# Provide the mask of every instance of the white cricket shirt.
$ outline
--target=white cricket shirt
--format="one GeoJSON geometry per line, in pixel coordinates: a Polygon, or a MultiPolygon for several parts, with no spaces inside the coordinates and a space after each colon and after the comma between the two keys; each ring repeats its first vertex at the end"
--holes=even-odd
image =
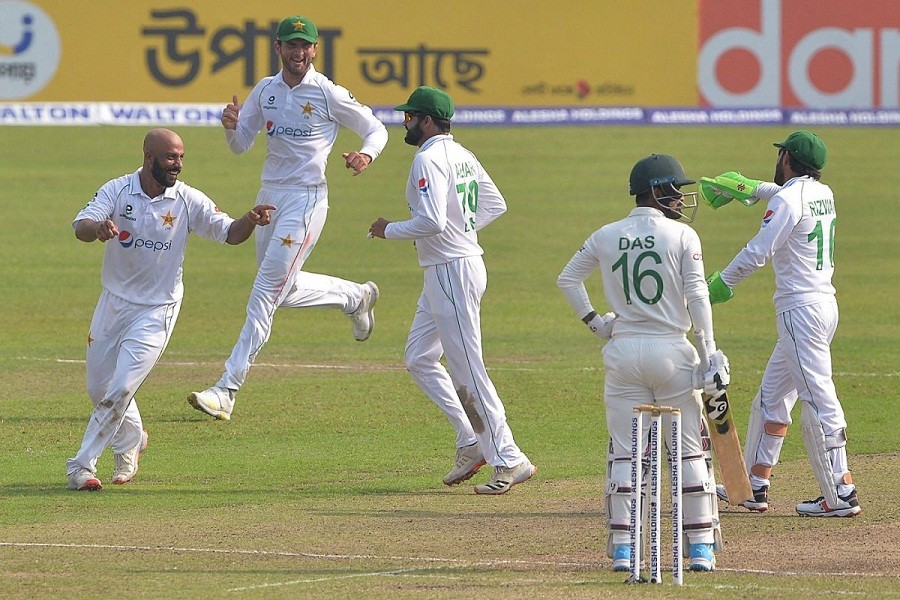
{"type": "Polygon", "coordinates": [[[292,88],[285,83],[281,72],[263,79],[254,87],[240,111],[236,130],[225,129],[227,143],[233,152],[242,153],[251,147],[261,130],[267,137],[267,152],[261,176],[263,184],[291,186],[324,184],[328,157],[338,134],[339,126],[345,126],[364,140],[360,151],[375,159],[382,151],[388,140],[387,130],[368,107],[358,102],[347,89],[335,84],[311,66],[300,83],[292,88]]]}
{"type": "Polygon", "coordinates": [[[200,191],[179,181],[154,199],[143,193],[139,178],[140,169],[134,173],[112,180],[103,185],[88,204],[74,218],[73,229],[81,219],[88,218],[98,221],[113,220],[119,231],[119,236],[106,242],[100,282],[112,294],[135,304],[150,305],[170,304],[179,301],[183,297],[182,266],[188,233],[192,232],[224,244],[233,218],[220,211],[210,198],[200,191]]]}
{"type": "Polygon", "coordinates": [[[776,288],[774,299],[776,313],[781,313],[796,307],[833,299],[835,291],[832,281],[834,270],[834,239],[836,220],[836,208],[832,190],[826,185],[807,176],[792,178],[769,200],[759,231],[721,272],[722,280],[732,288],[772,259],[776,288]]]}
{"type": "Polygon", "coordinates": [[[475,155],[455,141],[450,133],[430,137],[415,154],[406,187],[406,198],[412,219],[394,222],[386,225],[385,234],[386,239],[414,239],[420,265],[424,267],[448,262],[458,258],[483,255],[483,250],[478,243],[477,231],[485,227],[505,212],[507,208],[504,198],[475,155]]]}
{"type": "Polygon", "coordinates": [[[661,211],[650,207],[635,207],[625,219],[604,226],[591,235],[562,271],[558,283],[578,316],[585,316],[593,309],[583,282],[596,269],[600,269],[606,300],[611,310],[618,316],[613,330],[615,336],[631,335],[654,336],[684,335],[693,326],[686,303],[708,296],[699,237],[690,226],[665,217],[661,211]]]}

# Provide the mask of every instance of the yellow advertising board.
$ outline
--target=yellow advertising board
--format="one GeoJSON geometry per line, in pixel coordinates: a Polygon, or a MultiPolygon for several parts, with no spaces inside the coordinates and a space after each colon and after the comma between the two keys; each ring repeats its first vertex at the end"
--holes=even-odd
{"type": "Polygon", "coordinates": [[[82,2],[67,0],[0,0],[0,102],[173,102],[226,103],[234,93],[243,98],[260,78],[274,73],[281,67],[273,50],[273,34],[282,18],[299,12],[314,21],[320,32],[317,67],[369,105],[389,105],[402,100],[419,84],[445,88],[460,106],[696,106],[697,9],[695,0],[592,0],[524,1],[456,0],[449,2],[394,0],[296,3],[276,0],[260,4],[234,0],[135,0],[82,2]]]}

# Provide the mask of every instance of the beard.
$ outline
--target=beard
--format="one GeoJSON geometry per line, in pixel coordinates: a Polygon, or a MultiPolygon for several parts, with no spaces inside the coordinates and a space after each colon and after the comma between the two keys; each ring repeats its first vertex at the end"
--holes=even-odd
{"type": "Polygon", "coordinates": [[[419,146],[419,142],[421,139],[424,133],[420,123],[418,123],[414,128],[408,128],[406,134],[404,138],[405,143],[414,146],[419,146]]]}
{"type": "Polygon", "coordinates": [[[774,182],[778,185],[783,185],[786,180],[783,167],[780,161],[776,165],[774,178],[774,182]]]}
{"type": "Polygon", "coordinates": [[[173,169],[174,174],[165,170],[156,158],[154,158],[151,167],[151,175],[158,184],[166,188],[173,187],[177,180],[178,173],[180,173],[180,169],[173,169]]]}

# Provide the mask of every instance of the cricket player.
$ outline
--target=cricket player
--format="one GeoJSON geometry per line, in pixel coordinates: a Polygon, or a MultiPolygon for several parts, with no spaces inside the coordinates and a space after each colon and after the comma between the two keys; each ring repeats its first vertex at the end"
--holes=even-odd
{"type": "Polygon", "coordinates": [[[88,394],[94,406],[79,452],[66,462],[69,489],[92,492],[103,487],[96,475],[96,463],[106,446],[113,447],[115,467],[112,483],[123,484],[132,480],[138,469],[138,459],[149,443],[134,396],[165,349],[173,331],[183,296],[182,265],[189,232],[223,243],[239,244],[248,239],[257,225],[267,225],[274,205],[260,204],[236,221],[221,211],[204,193],[177,180],[183,166],[184,148],[181,138],[169,129],[153,129],[144,137],[143,166],[133,173],[106,182],[72,221],[77,240],[106,243],[101,275],[102,290],[87,337],[86,369],[88,394]]]}
{"type": "Polygon", "coordinates": [[[258,202],[278,206],[271,225],[255,237],[259,267],[248,302],[246,319],[220,380],[211,388],[188,395],[188,402],[196,409],[223,421],[231,419],[236,392],[243,386],[251,366],[270,335],[276,308],[336,307],[350,318],[352,332],[356,341],[367,341],[374,326],[374,307],[380,292],[372,281],[363,284],[302,270],[324,227],[328,209],[328,190],[325,177],[326,164],[341,125],[362,138],[362,149],[341,154],[354,175],[362,174],[386,146],[388,135],[384,125],[348,91],[316,71],[312,63],[317,54],[318,27],[306,17],[294,16],[284,19],[278,27],[274,44],[283,66],[275,76],[263,78],[252,90],[244,106],[239,106],[237,97],[223,110],[222,121],[229,147],[237,154],[249,150],[261,130],[266,132],[267,150],[258,202]]]}
{"type": "Polygon", "coordinates": [[[532,477],[537,469],[516,444],[506,418],[504,406],[485,368],[481,343],[480,304],[488,280],[477,233],[506,211],[506,201],[475,155],[455,141],[450,131],[454,109],[451,97],[441,90],[424,86],[414,90],[407,102],[394,108],[405,113],[406,143],[418,147],[406,186],[406,199],[412,218],[394,223],[379,217],[370,227],[370,236],[387,239],[413,240],[424,272],[424,286],[416,308],[405,351],[405,363],[412,377],[432,401],[443,411],[455,429],[457,450],[454,466],[442,481],[448,486],[470,479],[486,462],[495,470],[490,481],[474,487],[477,494],[501,494],[532,477]],[[449,374],[439,360],[446,355],[449,374]]]}
{"type": "Polygon", "coordinates": [[[721,546],[714,474],[704,448],[700,387],[711,396],[721,395],[729,384],[728,359],[715,345],[711,311],[704,274],[701,244],[695,230],[680,221],[692,222],[697,208],[696,193],[683,194],[680,187],[696,182],[687,178],[681,164],[672,156],[656,153],[636,162],[630,174],[630,191],[637,205],[626,218],[600,228],[590,236],[561,272],[557,283],[578,317],[600,338],[608,341],[602,350],[605,373],[604,400],[610,437],[606,489],[608,528],[607,555],[613,559],[613,571],[628,571],[630,565],[631,427],[634,407],[653,403],[679,408],[682,415],[683,470],[682,474],[685,545],[691,571],[712,571],[715,567],[715,553],[721,546]],[[597,268],[601,273],[606,300],[612,311],[598,316],[583,282],[597,268]],[[692,329],[703,329],[710,365],[708,373],[699,373],[699,356],[685,334],[692,329]]]}
{"type": "MultiPolygon", "coordinates": [[[[777,464],[796,400],[801,399],[801,429],[812,467],[823,495],[795,506],[798,515],[852,517],[862,512],[848,464],[846,448],[846,420],[832,377],[830,345],[840,319],[833,284],[836,204],[832,190],[819,181],[827,159],[827,147],[815,133],[797,130],[775,145],[778,149],[774,183],[751,180],[735,172],[701,180],[701,196],[715,209],[735,198],[748,205],[761,198],[768,201],[760,230],[721,272],[717,271],[708,279],[711,302],[725,302],[733,296],[733,288],[771,260],[773,266],[776,290],[774,295],[778,340],[765,370],[758,393],[752,403],[744,456],[755,496],[740,503],[751,511],[767,511],[771,469],[777,464]]],[[[722,489],[718,495],[728,500],[722,489]]]]}

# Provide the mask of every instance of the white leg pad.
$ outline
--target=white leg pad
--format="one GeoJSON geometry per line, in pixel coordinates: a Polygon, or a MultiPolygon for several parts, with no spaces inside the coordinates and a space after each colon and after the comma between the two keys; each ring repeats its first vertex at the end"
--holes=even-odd
{"type": "Polygon", "coordinates": [[[751,468],[755,462],[756,453],[760,443],[763,432],[763,418],[760,403],[760,390],[758,389],[756,394],[751,402],[748,426],[745,441],[744,455],[745,465],[749,473],[751,468]]]}
{"type": "Polygon", "coordinates": [[[683,482],[682,487],[683,493],[684,541],[683,546],[685,556],[688,556],[688,543],[714,543],[717,551],[721,549],[721,536],[718,511],[718,505],[715,492],[715,481],[711,470],[711,466],[703,456],[692,456],[683,458],[683,482]]]}
{"type": "Polygon", "coordinates": [[[801,411],[802,432],[811,467],[820,486],[822,494],[829,506],[837,506],[840,502],[838,496],[838,485],[850,482],[849,471],[845,471],[846,467],[845,453],[846,439],[845,430],[841,429],[834,434],[826,436],[817,415],[808,402],[802,402],[801,411]]]}
{"type": "MultiPolygon", "coordinates": [[[[630,544],[630,517],[631,483],[631,466],[630,457],[617,457],[608,462],[608,472],[606,484],[606,496],[608,527],[607,556],[612,558],[615,545],[630,544]]],[[[642,508],[646,508],[646,502],[642,502],[642,508]]]]}

